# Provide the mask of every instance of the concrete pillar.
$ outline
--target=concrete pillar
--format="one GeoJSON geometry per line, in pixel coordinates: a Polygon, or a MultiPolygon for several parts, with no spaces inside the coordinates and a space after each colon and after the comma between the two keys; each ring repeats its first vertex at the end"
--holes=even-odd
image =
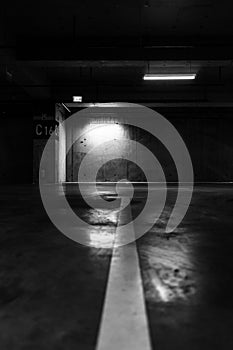
{"type": "Polygon", "coordinates": [[[65,119],[65,116],[66,112],[64,108],[61,104],[56,104],[55,107],[55,117],[56,121],[59,125],[58,132],[58,138],[55,142],[55,157],[56,163],[55,161],[56,175],[56,182],[65,182],[66,180],[66,131],[64,125],[62,124],[65,119]]]}

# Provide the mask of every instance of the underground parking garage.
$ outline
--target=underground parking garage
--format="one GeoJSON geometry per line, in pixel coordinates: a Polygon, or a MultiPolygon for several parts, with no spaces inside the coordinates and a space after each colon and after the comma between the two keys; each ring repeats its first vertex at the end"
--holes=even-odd
{"type": "Polygon", "coordinates": [[[0,209],[0,346],[1,350],[59,349],[106,350],[125,349],[155,350],[185,349],[198,350],[233,349],[233,259],[232,255],[233,151],[232,131],[233,118],[232,10],[230,0],[224,3],[192,1],[186,3],[150,0],[146,1],[61,2],[35,3],[23,2],[16,4],[4,2],[0,26],[0,209]]]}

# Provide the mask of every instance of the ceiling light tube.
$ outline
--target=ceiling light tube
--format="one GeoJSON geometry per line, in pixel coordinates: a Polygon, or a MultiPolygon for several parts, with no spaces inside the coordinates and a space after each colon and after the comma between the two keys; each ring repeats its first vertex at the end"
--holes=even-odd
{"type": "Polygon", "coordinates": [[[196,74],[145,74],[143,78],[145,80],[192,80],[196,78],[196,74]]]}

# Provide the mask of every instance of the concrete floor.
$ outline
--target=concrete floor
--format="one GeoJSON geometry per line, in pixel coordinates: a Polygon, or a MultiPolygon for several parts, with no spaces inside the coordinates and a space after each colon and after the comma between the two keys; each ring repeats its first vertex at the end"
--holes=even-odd
{"type": "MultiPolygon", "coordinates": [[[[37,186],[1,186],[0,191],[0,250],[0,350],[95,349],[103,307],[112,252],[110,249],[93,248],[82,246],[68,239],[53,226],[43,208],[37,186]]],[[[188,213],[179,227],[169,236],[164,234],[164,230],[176,192],[173,188],[169,188],[169,194],[165,209],[159,221],[149,232],[137,241],[137,247],[142,277],[152,348],[157,350],[184,349],[233,349],[233,253],[233,220],[232,216],[233,188],[224,186],[216,187],[196,187],[188,213]]],[[[93,225],[92,233],[97,241],[107,234],[114,234],[119,219],[117,211],[113,212],[90,209],[69,189],[69,197],[71,204],[81,217],[93,225]]],[[[132,207],[133,216],[139,210],[146,191],[138,186],[132,207]]],[[[114,196],[114,189],[108,186],[103,192],[114,196]]]]}

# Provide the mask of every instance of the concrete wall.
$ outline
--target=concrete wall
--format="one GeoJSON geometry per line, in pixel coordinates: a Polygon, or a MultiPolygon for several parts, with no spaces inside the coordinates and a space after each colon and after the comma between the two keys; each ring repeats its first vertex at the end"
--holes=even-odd
{"type": "MultiPolygon", "coordinates": [[[[233,181],[233,139],[232,135],[233,125],[233,109],[196,108],[164,109],[158,111],[171,121],[181,134],[189,149],[193,163],[196,181],[233,181]]],[[[34,105],[29,108],[19,105],[14,105],[9,107],[1,106],[0,111],[0,183],[33,183],[33,167],[35,175],[38,171],[40,156],[46,141],[37,140],[34,144],[34,164],[33,161],[33,141],[34,137],[33,122],[33,115],[39,115],[43,110],[54,119],[56,114],[54,106],[41,106],[36,110],[34,105]]],[[[56,164],[60,163],[59,167],[54,164],[54,168],[60,171],[60,175],[55,173],[53,178],[63,180],[77,181],[77,172],[80,161],[85,154],[84,143],[75,146],[67,156],[67,167],[61,165],[61,155],[65,153],[65,130],[60,136],[61,143],[56,140],[54,159],[56,164]],[[65,167],[68,171],[65,177],[65,167]],[[60,160],[57,158],[60,153],[60,160]]],[[[169,156],[158,142],[145,133],[129,127],[124,127],[125,133],[128,137],[143,143],[146,147],[154,149],[156,155],[163,167],[169,182],[176,179],[174,166],[169,156]]],[[[98,174],[98,180],[116,180],[126,176],[133,181],[145,179],[143,175],[134,164],[119,159],[105,165],[98,174]]],[[[75,130],[72,135],[66,135],[71,138],[75,136],[75,130]]],[[[38,177],[34,175],[34,182],[38,177]]],[[[60,121],[65,116],[60,116],[60,121]]],[[[101,122],[107,122],[103,118],[101,122]]],[[[90,140],[85,138],[88,144],[90,140]]]]}
{"type": "Polygon", "coordinates": [[[233,139],[232,135],[233,125],[233,112],[226,109],[195,109],[197,110],[168,111],[164,111],[164,116],[168,118],[174,125],[180,133],[184,140],[189,150],[192,159],[195,177],[195,181],[233,181],[233,139]]]}
{"type": "MultiPolygon", "coordinates": [[[[144,145],[155,154],[163,166],[167,176],[168,181],[175,181],[176,177],[176,171],[171,158],[165,148],[159,141],[143,130],[129,125],[108,123],[113,121],[106,120],[104,126],[102,120],[100,124],[87,124],[84,129],[82,135],[74,144],[68,155],[67,162],[67,170],[68,181],[78,181],[78,173],[81,162],[87,153],[93,147],[98,146],[89,162],[89,167],[87,170],[86,178],[91,173],[96,162],[100,161],[103,165],[99,170],[97,177],[97,181],[118,181],[124,177],[131,181],[146,181],[145,175],[137,164],[141,156],[140,152],[137,146],[134,147],[135,154],[132,161],[127,160],[128,156],[131,152],[132,146],[128,143],[122,140],[134,140],[144,145]],[[104,141],[104,144],[97,146],[104,141]],[[109,158],[113,160],[108,161],[109,158]]],[[[77,124],[77,130],[72,131],[73,140],[76,140],[76,131],[79,129],[77,124]]],[[[163,181],[158,176],[155,181],[163,181]]],[[[151,167],[148,163],[148,173],[151,167]]]]}
{"type": "Polygon", "coordinates": [[[32,155],[33,151],[32,134],[32,112],[23,107],[15,109],[15,108],[3,106],[0,110],[0,184],[19,184],[32,183],[32,155]]]}
{"type": "Polygon", "coordinates": [[[44,157],[44,162],[40,166],[42,154],[47,141],[54,129],[54,113],[48,114],[44,112],[38,112],[33,117],[34,132],[33,147],[33,183],[38,183],[39,179],[39,171],[41,174],[41,179],[45,182],[51,183],[56,182],[57,178],[56,151],[56,140],[54,137],[54,142],[51,143],[50,148],[49,154],[44,157]],[[35,130],[38,130],[38,134],[35,134],[35,130]]]}
{"type": "MultiPolygon", "coordinates": [[[[163,110],[158,111],[162,114],[175,126],[183,138],[189,150],[193,164],[195,179],[197,181],[233,181],[233,139],[232,135],[233,125],[232,111],[228,110],[201,109],[163,110]]],[[[124,131],[122,137],[128,138],[140,142],[152,151],[156,156],[163,167],[167,181],[177,181],[177,173],[172,159],[162,144],[148,133],[140,129],[131,126],[121,125],[124,131]]],[[[81,138],[76,141],[69,153],[67,159],[67,181],[78,181],[78,169],[83,158],[92,145],[95,135],[92,130],[93,124],[88,121],[86,126],[82,130],[83,134],[81,138]]],[[[138,167],[133,163],[120,159],[116,159],[114,161],[106,163],[99,171],[97,181],[116,181],[123,177],[127,177],[130,181],[144,181],[145,177],[138,167]]],[[[118,147],[119,158],[123,152],[127,150],[120,149],[118,140],[112,139],[112,153],[116,155],[118,147]]],[[[75,141],[76,133],[79,128],[77,121],[76,130],[73,130],[68,137],[75,141]]],[[[111,123],[114,121],[103,118],[95,123],[111,123]]],[[[102,149],[102,158],[111,151],[102,149]]],[[[103,132],[102,141],[106,138],[103,132]]]]}
{"type": "Polygon", "coordinates": [[[52,134],[54,135],[53,140],[50,145],[49,155],[45,156],[43,164],[41,164],[41,179],[47,183],[62,182],[66,180],[66,166],[65,162],[66,140],[65,128],[61,125],[65,118],[65,112],[64,107],[60,104],[52,105],[47,106],[40,105],[34,110],[33,117],[34,138],[33,141],[33,182],[38,184],[39,178],[39,170],[42,154],[47,141],[52,134]],[[60,129],[56,127],[60,125],[60,129]],[[56,128],[55,134],[53,133],[56,128]]]}

